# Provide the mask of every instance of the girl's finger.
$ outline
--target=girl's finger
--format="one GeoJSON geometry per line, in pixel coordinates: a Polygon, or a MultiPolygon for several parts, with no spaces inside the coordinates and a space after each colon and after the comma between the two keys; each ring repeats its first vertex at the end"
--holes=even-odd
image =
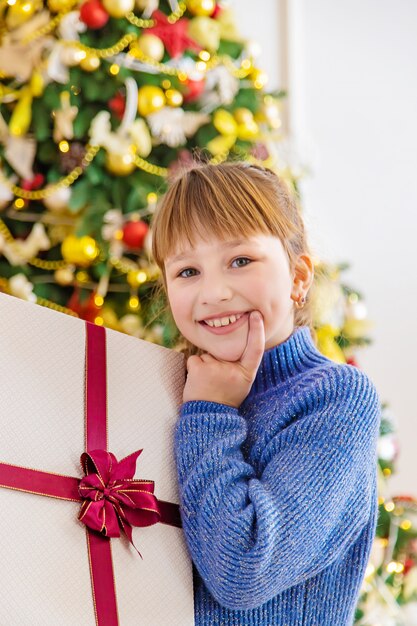
{"type": "Polygon", "coordinates": [[[252,374],[256,372],[262,359],[265,348],[265,333],[262,315],[259,311],[252,311],[249,320],[249,329],[247,343],[245,350],[240,360],[240,364],[249,372],[252,374]]]}

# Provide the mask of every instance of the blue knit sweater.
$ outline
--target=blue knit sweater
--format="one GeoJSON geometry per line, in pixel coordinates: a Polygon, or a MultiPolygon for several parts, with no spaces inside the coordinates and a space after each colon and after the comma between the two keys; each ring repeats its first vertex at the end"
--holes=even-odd
{"type": "Polygon", "coordinates": [[[265,351],[250,392],[239,409],[220,403],[194,400],[182,403],[175,433],[175,451],[179,483],[181,515],[186,542],[193,562],[196,626],[351,626],[377,524],[377,443],[380,421],[380,403],[374,385],[364,373],[354,366],[337,364],[322,355],[315,346],[308,327],[298,327],[286,341],[265,351]]]}

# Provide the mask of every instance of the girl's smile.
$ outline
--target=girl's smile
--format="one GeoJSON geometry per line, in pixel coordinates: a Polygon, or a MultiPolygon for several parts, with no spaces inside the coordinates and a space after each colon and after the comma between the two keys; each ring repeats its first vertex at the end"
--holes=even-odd
{"type": "Polygon", "coordinates": [[[294,317],[293,302],[296,292],[295,281],[290,269],[288,257],[279,238],[270,234],[258,234],[238,240],[212,238],[208,239],[196,238],[193,247],[182,247],[166,259],[165,266],[168,298],[175,323],[183,336],[196,346],[218,358],[231,361],[239,359],[245,349],[248,333],[248,317],[251,311],[258,310],[262,314],[265,331],[265,350],[286,340],[294,330],[294,317]]]}
{"type": "Polygon", "coordinates": [[[221,335],[229,333],[246,324],[249,314],[247,311],[246,313],[242,313],[230,315],[223,314],[212,318],[207,318],[207,321],[203,320],[198,322],[210,332],[214,334],[221,335]]]}

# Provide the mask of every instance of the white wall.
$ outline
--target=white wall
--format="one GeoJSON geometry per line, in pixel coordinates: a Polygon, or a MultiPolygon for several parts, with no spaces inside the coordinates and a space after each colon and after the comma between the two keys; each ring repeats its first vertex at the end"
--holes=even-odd
{"type": "Polygon", "coordinates": [[[349,261],[352,269],[344,273],[345,280],[364,294],[370,318],[374,321],[373,345],[357,353],[360,364],[375,382],[383,401],[387,401],[396,419],[401,449],[396,473],[390,481],[390,492],[417,494],[417,410],[414,390],[417,383],[417,281],[415,271],[415,242],[417,235],[417,3],[413,0],[303,0],[261,1],[255,5],[249,0],[239,0],[238,19],[243,33],[264,43],[264,58],[260,62],[271,74],[271,86],[289,87],[289,123],[301,156],[308,159],[313,170],[312,176],[302,184],[306,220],[315,252],[331,261],[349,261]],[[278,40],[283,26],[287,29],[288,45],[283,51],[278,40]]]}

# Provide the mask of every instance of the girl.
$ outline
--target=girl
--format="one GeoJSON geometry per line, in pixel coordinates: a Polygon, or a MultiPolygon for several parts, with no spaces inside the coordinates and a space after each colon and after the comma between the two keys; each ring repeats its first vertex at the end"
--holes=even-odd
{"type": "Polygon", "coordinates": [[[374,385],[363,372],[353,366],[337,364],[320,354],[311,336],[310,295],[314,271],[300,214],[282,182],[269,170],[243,163],[201,164],[173,181],[153,219],[152,256],[160,268],[172,316],[184,340],[188,374],[174,440],[184,535],[194,564],[195,622],[197,626],[227,625],[268,626],[351,626],[373,539],[377,520],[376,448],[380,419],[379,400],[374,385]]]}

